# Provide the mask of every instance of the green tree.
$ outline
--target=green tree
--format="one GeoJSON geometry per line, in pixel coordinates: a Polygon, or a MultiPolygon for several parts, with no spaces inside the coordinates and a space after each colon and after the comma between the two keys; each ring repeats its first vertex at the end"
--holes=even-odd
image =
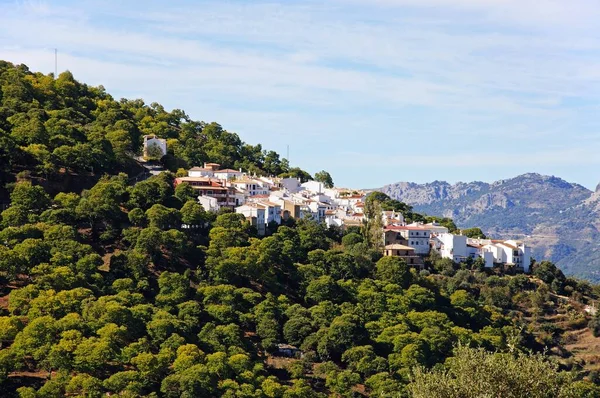
{"type": "Polygon", "coordinates": [[[182,203],[186,203],[188,201],[197,201],[198,194],[194,188],[187,182],[179,183],[176,188],[174,194],[182,203]]]}
{"type": "Polygon", "coordinates": [[[382,257],[376,264],[376,275],[378,279],[390,283],[394,283],[404,287],[407,287],[410,283],[411,279],[411,275],[409,271],[409,268],[404,259],[397,257],[382,257]]]}
{"type": "Polygon", "coordinates": [[[154,204],[151,208],[147,210],[145,214],[148,220],[149,226],[163,229],[167,229],[177,227],[177,229],[180,225],[180,219],[181,217],[178,210],[168,208],[160,204],[154,204]]]}
{"type": "Polygon", "coordinates": [[[17,183],[10,195],[11,203],[24,209],[27,211],[39,214],[50,205],[50,198],[41,186],[35,186],[26,181],[17,183]]]}
{"type": "Polygon", "coordinates": [[[467,228],[469,229],[464,229],[460,232],[464,235],[470,238],[473,238],[486,239],[486,235],[484,234],[480,228],[467,228]]]}
{"type": "Polygon", "coordinates": [[[332,188],[334,187],[334,183],[332,178],[330,174],[326,171],[322,170],[322,171],[316,173],[314,177],[315,177],[315,181],[322,182],[326,188],[332,188]]]}
{"type": "Polygon", "coordinates": [[[181,217],[181,221],[185,224],[194,227],[204,227],[209,219],[208,215],[202,206],[194,200],[191,200],[186,202],[180,210],[181,217]]]}
{"type": "Polygon", "coordinates": [[[573,380],[571,374],[558,371],[558,365],[551,362],[539,354],[531,355],[520,353],[511,354],[489,353],[482,349],[476,349],[462,346],[456,348],[453,357],[446,361],[446,370],[436,369],[428,371],[422,368],[415,368],[413,378],[408,387],[412,397],[418,398],[433,397],[471,397],[494,396],[510,398],[525,397],[573,397],[571,388],[573,380]]]}

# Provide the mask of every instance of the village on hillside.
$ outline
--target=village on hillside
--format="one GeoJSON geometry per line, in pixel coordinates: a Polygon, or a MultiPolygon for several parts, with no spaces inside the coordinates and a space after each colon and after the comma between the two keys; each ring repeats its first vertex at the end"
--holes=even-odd
{"type": "MultiPolygon", "coordinates": [[[[258,235],[263,236],[289,219],[312,219],[328,226],[341,228],[360,227],[367,220],[364,210],[367,191],[333,187],[329,188],[319,181],[308,181],[303,183],[297,178],[268,177],[251,175],[240,170],[222,169],[218,163],[206,163],[201,167],[192,167],[187,172],[187,176],[175,178],[175,186],[187,182],[198,194],[198,202],[208,211],[218,211],[222,208],[228,208],[244,216],[256,228],[258,235]]],[[[382,211],[382,249],[384,255],[401,257],[410,265],[418,267],[423,265],[423,260],[433,249],[442,257],[458,263],[478,260],[489,268],[496,265],[511,266],[520,271],[530,272],[531,248],[520,241],[473,238],[450,233],[448,228],[435,222],[429,223],[416,222],[406,223],[403,213],[392,211],[382,211]]],[[[144,140],[144,153],[148,151],[147,147],[156,145],[161,153],[166,154],[166,143],[155,136],[144,140]]]]}

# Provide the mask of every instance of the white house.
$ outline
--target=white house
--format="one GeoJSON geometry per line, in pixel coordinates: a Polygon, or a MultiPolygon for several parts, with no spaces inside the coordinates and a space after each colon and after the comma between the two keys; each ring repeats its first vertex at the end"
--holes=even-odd
{"type": "Polygon", "coordinates": [[[325,187],[323,183],[318,181],[315,181],[311,180],[300,185],[304,188],[304,189],[313,193],[318,194],[324,193],[325,187]]]}
{"type": "Polygon", "coordinates": [[[310,209],[314,219],[318,222],[323,221],[325,218],[325,213],[328,208],[328,204],[312,200],[307,203],[307,205],[310,209]]]}
{"type": "Polygon", "coordinates": [[[336,215],[336,211],[334,210],[326,210],[325,213],[325,224],[329,227],[342,227],[343,225],[343,220],[336,215]]]}
{"type": "Polygon", "coordinates": [[[256,202],[256,204],[265,208],[265,218],[266,216],[265,223],[268,224],[274,222],[281,225],[281,205],[271,202],[267,200],[263,200],[256,202]]]}
{"type": "Polygon", "coordinates": [[[353,211],[358,203],[364,203],[364,195],[360,195],[343,196],[333,199],[333,203],[347,211],[352,209],[353,211]]]}
{"type": "Polygon", "coordinates": [[[300,191],[302,187],[301,188],[300,180],[297,178],[293,178],[289,177],[291,178],[282,178],[280,182],[281,186],[286,190],[291,193],[295,193],[300,191]]]}
{"type": "Polygon", "coordinates": [[[257,228],[258,234],[260,236],[264,236],[265,234],[267,224],[265,215],[266,211],[265,207],[254,203],[250,203],[237,207],[235,210],[236,213],[243,214],[251,223],[251,224],[257,228]]]}
{"type": "Polygon", "coordinates": [[[212,169],[203,167],[192,167],[192,168],[188,170],[188,176],[191,177],[206,177],[210,178],[214,177],[214,172],[212,169]]]}
{"type": "Polygon", "coordinates": [[[198,196],[198,203],[200,203],[206,211],[211,211],[215,212],[219,210],[220,206],[217,198],[209,196],[201,195],[202,196],[198,196]]]}
{"type": "Polygon", "coordinates": [[[424,227],[428,228],[433,234],[445,234],[449,233],[449,229],[436,222],[433,222],[431,223],[424,224],[424,227]]]}
{"type": "Polygon", "coordinates": [[[435,236],[434,240],[439,241],[440,243],[438,250],[440,254],[443,258],[448,258],[455,262],[462,262],[466,260],[468,256],[467,245],[467,238],[466,236],[450,234],[451,233],[440,233],[435,236]]]}
{"type": "Polygon", "coordinates": [[[489,251],[485,251],[484,246],[480,244],[474,243],[467,243],[467,256],[474,259],[479,258],[483,258],[485,263],[485,267],[489,268],[493,267],[494,262],[494,258],[493,253],[489,251]]]}
{"type": "Polygon", "coordinates": [[[238,179],[238,178],[242,177],[243,174],[241,170],[227,169],[221,169],[223,170],[218,170],[214,171],[214,176],[219,179],[226,180],[238,179]]]}
{"type": "Polygon", "coordinates": [[[512,264],[516,266],[524,269],[524,271],[528,272],[530,267],[531,255],[531,249],[522,242],[517,241],[513,240],[508,240],[497,244],[497,246],[500,246],[504,252],[504,256],[507,264],[512,264]]]}
{"type": "Polygon", "coordinates": [[[391,225],[396,225],[400,226],[404,225],[405,219],[404,221],[404,217],[401,212],[389,211],[382,211],[382,221],[384,226],[391,225]]]}
{"type": "Polygon", "coordinates": [[[421,226],[388,226],[385,230],[392,230],[396,231],[401,234],[402,237],[407,240],[409,246],[414,248],[416,254],[423,255],[427,255],[430,250],[430,238],[431,234],[429,230],[421,226]]]}
{"type": "Polygon", "coordinates": [[[270,187],[263,181],[255,179],[250,178],[246,176],[243,176],[239,178],[231,181],[230,184],[235,187],[246,192],[247,196],[250,197],[260,195],[270,195],[270,187]]]}
{"type": "Polygon", "coordinates": [[[161,157],[167,154],[167,144],[166,139],[159,138],[155,135],[143,135],[143,157],[147,159],[149,156],[149,149],[155,147],[159,149],[161,154],[160,158],[161,157]]]}
{"type": "Polygon", "coordinates": [[[197,166],[192,168],[188,170],[188,177],[209,177],[211,178],[215,177],[215,171],[221,166],[216,163],[211,163],[205,162],[203,167],[199,167],[197,166]]]}

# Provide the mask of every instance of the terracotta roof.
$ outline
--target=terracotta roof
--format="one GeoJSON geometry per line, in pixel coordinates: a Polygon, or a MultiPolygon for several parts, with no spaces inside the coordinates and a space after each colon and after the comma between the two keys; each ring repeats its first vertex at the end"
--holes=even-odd
{"type": "Polygon", "coordinates": [[[214,170],[207,168],[201,167],[195,166],[197,167],[193,167],[188,170],[189,171],[211,171],[211,172],[214,170]]]}
{"type": "Polygon", "coordinates": [[[467,244],[468,247],[471,247],[479,249],[483,247],[482,245],[476,244],[467,244]]]}
{"type": "Polygon", "coordinates": [[[216,170],[215,173],[242,173],[238,170],[230,169],[224,169],[220,170],[216,170]]]}
{"type": "Polygon", "coordinates": [[[256,199],[269,198],[269,195],[261,194],[257,195],[253,195],[248,198],[250,199],[256,199]]]}

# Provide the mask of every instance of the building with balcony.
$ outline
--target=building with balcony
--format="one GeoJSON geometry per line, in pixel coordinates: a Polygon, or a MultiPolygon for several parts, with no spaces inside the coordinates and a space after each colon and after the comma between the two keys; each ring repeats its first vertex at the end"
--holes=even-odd
{"type": "Polygon", "coordinates": [[[236,198],[236,192],[235,188],[231,186],[227,186],[221,181],[205,177],[191,177],[177,177],[175,180],[175,186],[176,186],[184,182],[188,183],[198,194],[198,196],[208,196],[216,199],[219,207],[226,207],[233,208],[241,204],[236,198]]]}

